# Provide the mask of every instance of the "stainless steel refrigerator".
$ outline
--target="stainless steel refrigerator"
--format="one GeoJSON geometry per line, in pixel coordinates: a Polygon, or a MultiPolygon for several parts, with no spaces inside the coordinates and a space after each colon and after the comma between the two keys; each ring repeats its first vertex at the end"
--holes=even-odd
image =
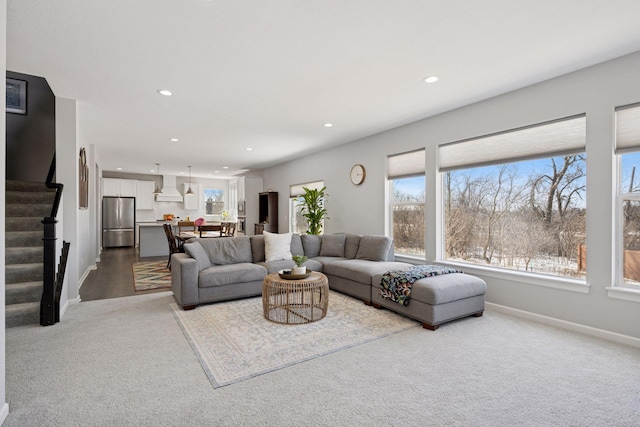
{"type": "Polygon", "coordinates": [[[135,198],[131,197],[103,197],[102,212],[102,221],[103,225],[102,240],[102,248],[115,247],[135,246],[135,198]]]}

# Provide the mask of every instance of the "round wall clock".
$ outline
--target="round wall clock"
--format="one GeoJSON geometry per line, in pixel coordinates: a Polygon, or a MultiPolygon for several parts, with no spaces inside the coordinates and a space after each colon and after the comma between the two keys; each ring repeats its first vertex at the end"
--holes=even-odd
{"type": "Polygon", "coordinates": [[[355,164],[351,169],[350,176],[351,182],[355,185],[359,185],[363,183],[365,179],[366,175],[366,171],[363,165],[359,164],[355,164]]]}

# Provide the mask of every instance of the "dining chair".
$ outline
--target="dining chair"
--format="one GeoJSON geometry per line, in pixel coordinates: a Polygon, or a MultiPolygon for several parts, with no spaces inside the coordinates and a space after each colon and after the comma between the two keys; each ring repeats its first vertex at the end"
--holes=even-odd
{"type": "Polygon", "coordinates": [[[235,222],[223,222],[221,226],[220,235],[220,237],[233,237],[235,234],[237,223],[235,222]]]}
{"type": "Polygon", "coordinates": [[[169,256],[167,264],[167,268],[171,271],[171,258],[172,254],[181,252],[178,245],[177,240],[173,233],[172,226],[169,224],[163,224],[164,230],[168,241],[169,247],[169,256]]]}
{"type": "Polygon", "coordinates": [[[221,226],[219,225],[203,225],[198,227],[199,236],[202,237],[202,233],[204,232],[219,231],[221,230],[221,226]]]}
{"type": "Polygon", "coordinates": [[[194,221],[179,221],[177,225],[178,227],[178,234],[179,234],[183,231],[196,231],[196,227],[194,221]]]}

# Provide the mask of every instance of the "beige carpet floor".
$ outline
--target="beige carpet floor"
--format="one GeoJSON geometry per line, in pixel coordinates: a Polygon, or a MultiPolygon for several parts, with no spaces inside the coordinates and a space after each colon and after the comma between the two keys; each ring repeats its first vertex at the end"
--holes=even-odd
{"type": "Polygon", "coordinates": [[[366,306],[360,301],[332,291],[329,297],[329,309],[325,318],[313,323],[298,325],[285,325],[272,322],[264,318],[261,297],[201,306],[194,310],[185,311],[172,304],[175,316],[207,375],[215,387],[227,385],[374,340],[417,326],[418,322],[385,310],[376,310],[366,306]]]}
{"type": "Polygon", "coordinates": [[[175,301],[170,291],[72,304],[59,324],[47,327],[33,326],[10,328],[6,331],[6,394],[10,412],[2,427],[45,426],[81,427],[90,426],[261,426],[288,427],[313,426],[638,426],[640,415],[640,349],[634,348],[490,311],[480,318],[468,318],[445,324],[434,332],[417,327],[223,387],[213,388],[168,305],[175,301]]]}

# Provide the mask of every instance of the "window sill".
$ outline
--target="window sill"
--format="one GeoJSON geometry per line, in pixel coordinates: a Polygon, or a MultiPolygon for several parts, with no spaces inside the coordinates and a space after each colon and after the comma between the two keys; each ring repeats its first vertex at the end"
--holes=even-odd
{"type": "Polygon", "coordinates": [[[404,262],[416,265],[420,265],[425,264],[426,261],[424,256],[411,255],[401,254],[396,253],[394,259],[398,262],[404,262]]]}
{"type": "Polygon", "coordinates": [[[615,299],[634,302],[640,303],[640,290],[633,288],[628,288],[620,286],[613,287],[609,287],[605,288],[608,293],[608,297],[615,299]]]}
{"type": "Polygon", "coordinates": [[[584,294],[588,294],[590,289],[589,285],[583,281],[579,280],[538,274],[512,270],[500,269],[464,263],[448,261],[437,261],[438,264],[457,268],[467,273],[522,283],[529,285],[538,286],[584,294]]]}

